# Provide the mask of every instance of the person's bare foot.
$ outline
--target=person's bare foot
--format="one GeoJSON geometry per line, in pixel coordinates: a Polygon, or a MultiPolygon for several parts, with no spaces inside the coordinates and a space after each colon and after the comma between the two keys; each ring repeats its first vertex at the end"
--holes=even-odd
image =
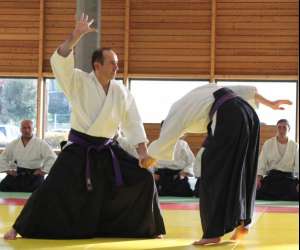
{"type": "Polygon", "coordinates": [[[165,237],[162,235],[163,234],[154,236],[155,239],[163,239],[165,237]]]}
{"type": "Polygon", "coordinates": [[[215,237],[217,238],[204,238],[200,240],[194,242],[193,245],[205,245],[212,244],[216,244],[221,242],[221,238],[219,237],[215,237]]]}
{"type": "Polygon", "coordinates": [[[234,233],[230,239],[233,240],[242,240],[248,233],[249,231],[250,230],[243,225],[241,225],[236,228],[234,233]]]}
{"type": "Polygon", "coordinates": [[[16,230],[12,228],[13,229],[11,229],[6,233],[5,234],[3,238],[6,240],[15,240],[17,235],[17,234],[16,230]]]}

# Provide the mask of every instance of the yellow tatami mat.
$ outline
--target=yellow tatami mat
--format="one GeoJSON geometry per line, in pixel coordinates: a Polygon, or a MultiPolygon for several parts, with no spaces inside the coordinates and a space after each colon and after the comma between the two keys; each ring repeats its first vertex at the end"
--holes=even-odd
{"type": "Polygon", "coordinates": [[[164,209],[163,212],[166,224],[167,234],[164,239],[136,239],[100,238],[85,240],[35,240],[18,238],[16,241],[5,241],[2,239],[4,232],[8,230],[10,226],[14,221],[22,206],[10,205],[1,204],[0,207],[0,250],[38,250],[94,250],[98,249],[109,250],[117,250],[122,249],[126,250],[145,249],[209,249],[236,250],[240,249],[271,250],[281,249],[286,250],[299,249],[299,240],[298,236],[299,228],[299,220],[297,212],[280,212],[280,213],[261,211],[255,213],[254,221],[249,234],[245,240],[238,242],[233,242],[229,240],[230,234],[225,236],[222,243],[216,246],[207,246],[197,247],[192,245],[193,241],[200,238],[202,232],[198,212],[196,209],[180,210],[164,209]]]}

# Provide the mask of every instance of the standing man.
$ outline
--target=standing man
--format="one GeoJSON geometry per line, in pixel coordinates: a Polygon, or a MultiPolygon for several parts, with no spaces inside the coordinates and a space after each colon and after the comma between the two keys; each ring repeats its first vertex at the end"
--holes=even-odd
{"type": "Polygon", "coordinates": [[[49,172],[56,159],[56,155],[45,141],[38,138],[33,135],[33,122],[30,120],[23,120],[20,127],[21,137],[8,144],[0,156],[0,171],[8,174],[0,183],[0,191],[7,192],[32,192],[38,188],[43,183],[45,174],[49,172]]]}
{"type": "Polygon", "coordinates": [[[277,135],[274,137],[267,140],[263,146],[259,159],[257,181],[257,199],[266,200],[290,200],[295,201],[299,200],[299,145],[288,137],[288,133],[290,129],[290,124],[286,119],[282,119],[277,122],[277,135]]]}
{"type": "Polygon", "coordinates": [[[18,232],[22,237],[39,238],[86,238],[106,236],[121,237],[157,237],[166,233],[159,206],[157,193],[152,173],[140,167],[138,162],[147,162],[148,156],[146,147],[147,139],[134,99],[126,87],[114,81],[118,68],[118,57],[112,49],[100,49],[93,52],[92,60],[93,72],[87,73],[74,68],[73,48],[83,35],[95,31],[89,26],[93,23],[83,14],[69,38],[60,46],[51,58],[52,69],[61,87],[72,106],[71,123],[72,128],[69,135],[69,141],[64,147],[45,182],[29,199],[12,228],[3,238],[8,239],[15,239],[18,232]],[[123,130],[131,145],[136,145],[139,159],[134,158],[120,148],[113,139],[119,127],[123,130]]]}
{"type": "Polygon", "coordinates": [[[194,170],[197,177],[201,175],[200,188],[200,211],[203,233],[203,238],[193,244],[202,245],[220,242],[223,235],[237,229],[232,239],[241,238],[247,231],[247,226],[251,223],[255,199],[256,179],[260,125],[259,120],[254,110],[247,102],[254,104],[261,103],[275,109],[281,109],[280,105],[291,103],[283,100],[272,102],[259,95],[254,87],[244,86],[233,86],[229,88],[223,88],[217,85],[210,84],[195,89],[173,104],[162,128],[159,138],[149,146],[149,153],[153,158],[171,160],[173,156],[174,146],[179,137],[186,133],[202,133],[209,132],[205,144],[196,157],[196,167],[199,162],[203,166],[194,170]]]}

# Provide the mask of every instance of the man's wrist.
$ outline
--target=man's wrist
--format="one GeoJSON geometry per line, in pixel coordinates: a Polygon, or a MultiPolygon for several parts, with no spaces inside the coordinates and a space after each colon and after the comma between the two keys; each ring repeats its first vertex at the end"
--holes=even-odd
{"type": "Polygon", "coordinates": [[[146,144],[144,142],[142,143],[137,144],[136,149],[138,154],[141,155],[147,155],[148,152],[146,144]]]}

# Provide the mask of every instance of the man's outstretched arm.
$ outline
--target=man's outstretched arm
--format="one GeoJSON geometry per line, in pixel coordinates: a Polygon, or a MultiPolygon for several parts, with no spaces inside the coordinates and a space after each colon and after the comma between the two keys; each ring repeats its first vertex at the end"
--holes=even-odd
{"type": "Polygon", "coordinates": [[[52,70],[59,84],[67,98],[72,99],[74,93],[78,93],[75,90],[76,87],[74,83],[75,76],[79,71],[75,69],[75,66],[73,53],[71,54],[72,49],[78,42],[82,36],[90,32],[96,31],[90,27],[93,21],[94,20],[88,21],[88,16],[82,14],[81,18],[77,23],[74,29],[67,39],[62,43],[51,57],[50,60],[52,70]]]}
{"type": "Polygon", "coordinates": [[[256,93],[255,96],[256,102],[260,103],[273,109],[274,110],[282,110],[286,109],[281,105],[292,105],[292,102],[289,100],[282,99],[273,101],[267,99],[258,93],[256,93]]]}
{"type": "Polygon", "coordinates": [[[64,57],[67,57],[79,41],[85,34],[93,32],[97,32],[96,31],[95,29],[90,27],[94,21],[92,18],[92,20],[88,20],[88,16],[83,13],[82,14],[80,19],[77,23],[73,31],[65,41],[59,46],[58,51],[59,54],[64,57]]]}

